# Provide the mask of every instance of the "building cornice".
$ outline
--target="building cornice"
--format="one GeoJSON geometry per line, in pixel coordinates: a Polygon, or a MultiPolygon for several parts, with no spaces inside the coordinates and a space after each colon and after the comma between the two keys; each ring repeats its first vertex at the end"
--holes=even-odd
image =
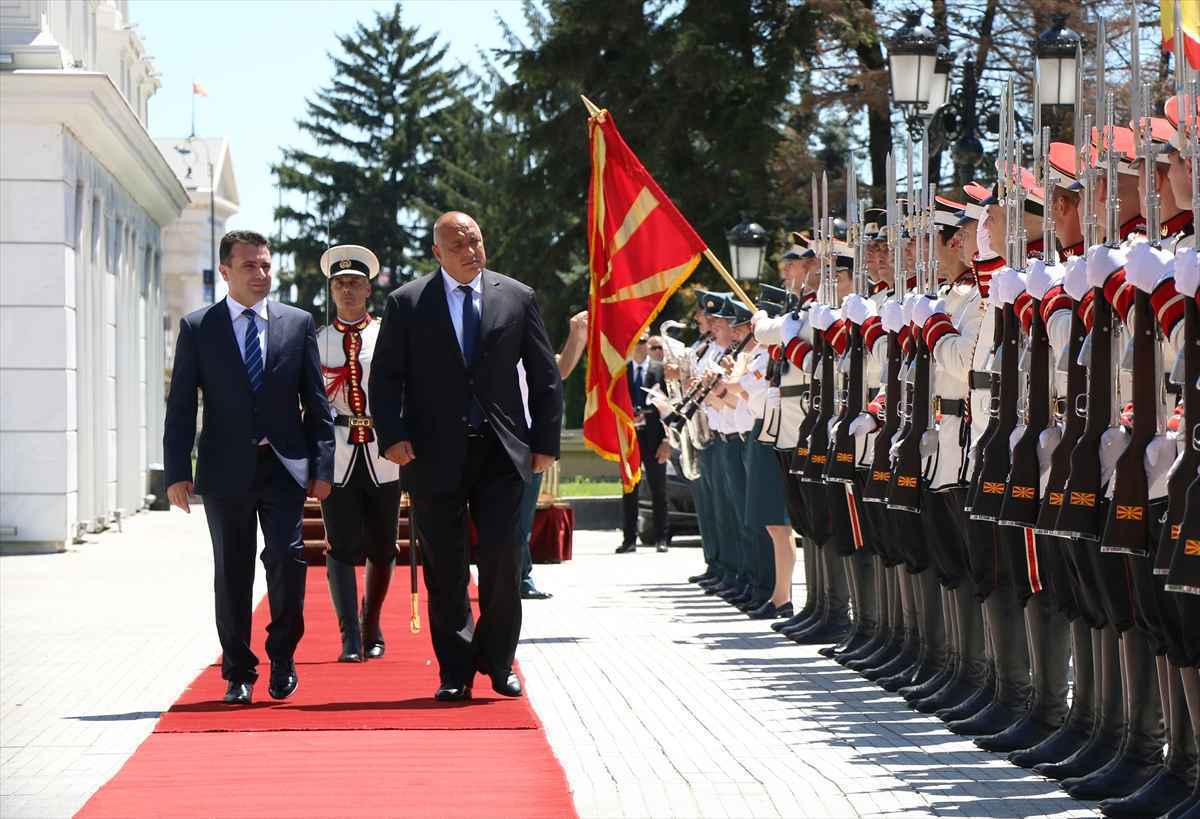
{"type": "Polygon", "coordinates": [[[167,226],[176,220],[189,201],[188,194],[131,107],[107,74],[97,72],[20,70],[0,73],[0,120],[10,125],[15,122],[61,124],[120,181],[132,197],[160,226],[167,226]]]}

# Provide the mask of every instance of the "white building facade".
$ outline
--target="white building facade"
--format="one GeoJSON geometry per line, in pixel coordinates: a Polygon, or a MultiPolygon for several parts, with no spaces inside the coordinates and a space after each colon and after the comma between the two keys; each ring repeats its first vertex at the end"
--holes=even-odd
{"type": "Polygon", "coordinates": [[[161,461],[165,351],[163,324],[162,231],[184,211],[189,196],[147,132],[147,101],[158,87],[153,68],[129,20],[126,0],[5,0],[0,5],[0,551],[57,551],[85,531],[98,531],[145,507],[149,464],[161,461]]]}
{"type": "Polygon", "coordinates": [[[189,138],[156,139],[157,145],[190,196],[190,202],[179,219],[162,233],[163,261],[162,267],[166,340],[166,363],[168,370],[173,364],[173,352],[181,317],[205,305],[213,303],[220,294],[218,243],[226,231],[226,222],[239,211],[239,199],[228,142],[223,139],[189,138]]]}

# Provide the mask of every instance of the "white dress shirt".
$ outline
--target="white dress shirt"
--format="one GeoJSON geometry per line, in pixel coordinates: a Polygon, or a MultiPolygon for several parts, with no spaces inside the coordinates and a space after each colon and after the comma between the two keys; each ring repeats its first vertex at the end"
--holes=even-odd
{"type": "MultiPolygon", "coordinates": [[[[246,355],[245,344],[246,322],[252,320],[242,314],[248,307],[239,303],[230,295],[226,299],[232,322],[234,334],[244,363],[246,355]]],[[[268,315],[265,298],[250,308],[255,314],[255,321],[263,363],[263,371],[265,377],[267,356],[267,329],[268,315]]]]}
{"type": "MultiPolygon", "coordinates": [[[[451,321],[461,350],[463,346],[463,337],[462,314],[464,299],[464,293],[458,289],[462,284],[449,275],[444,269],[440,269],[443,281],[451,321]]],[[[471,289],[471,295],[476,310],[482,322],[482,270],[468,285],[471,289]]]]}

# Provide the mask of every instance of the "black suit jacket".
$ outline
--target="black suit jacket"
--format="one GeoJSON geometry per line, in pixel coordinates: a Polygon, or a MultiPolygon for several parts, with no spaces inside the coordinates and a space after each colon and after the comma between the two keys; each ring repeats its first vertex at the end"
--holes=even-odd
{"type": "MultiPolygon", "coordinates": [[[[641,395],[643,402],[643,416],[645,420],[645,425],[640,431],[640,437],[645,441],[652,444],[656,447],[666,435],[659,412],[655,406],[646,399],[646,395],[643,391],[641,395]]],[[[642,390],[650,390],[657,384],[665,392],[664,375],[663,365],[648,358],[645,363],[646,369],[643,377],[642,390]]],[[[626,377],[632,402],[636,410],[637,398],[633,380],[634,365],[632,361],[627,364],[626,377]]]]}
{"type": "Polygon", "coordinates": [[[193,479],[191,455],[196,433],[197,391],[203,392],[203,425],[199,443],[194,483],[196,494],[233,495],[249,492],[255,475],[258,439],[256,428],[264,433],[281,460],[305,467],[308,479],[332,480],[334,445],[332,416],[325,393],[313,319],[308,312],[268,300],[267,345],[263,387],[257,396],[252,391],[225,298],[217,303],[191,313],[181,320],[166,410],[164,438],[166,484],[193,479]]]}
{"type": "Polygon", "coordinates": [[[441,270],[406,284],[389,295],[375,349],[367,395],[382,451],[403,440],[411,441],[416,459],[404,469],[404,485],[414,491],[430,493],[449,492],[460,484],[467,444],[464,411],[472,392],[523,480],[531,480],[530,451],[558,457],[562,407],[562,389],[554,353],[549,343],[532,288],[488,269],[483,272],[480,334],[473,362],[465,362],[451,321],[441,270]],[[532,426],[527,426],[516,367],[524,361],[532,426]]]}

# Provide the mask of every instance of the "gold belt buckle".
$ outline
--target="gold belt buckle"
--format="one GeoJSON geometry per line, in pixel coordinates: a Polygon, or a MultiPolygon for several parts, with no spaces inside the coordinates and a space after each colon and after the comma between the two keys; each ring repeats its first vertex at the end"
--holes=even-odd
{"type": "Polygon", "coordinates": [[[353,416],[349,418],[349,427],[360,427],[369,428],[373,427],[373,422],[372,418],[363,416],[363,417],[353,416]]]}
{"type": "Polygon", "coordinates": [[[941,414],[941,396],[935,396],[933,403],[933,411],[935,415],[941,414]]]}

